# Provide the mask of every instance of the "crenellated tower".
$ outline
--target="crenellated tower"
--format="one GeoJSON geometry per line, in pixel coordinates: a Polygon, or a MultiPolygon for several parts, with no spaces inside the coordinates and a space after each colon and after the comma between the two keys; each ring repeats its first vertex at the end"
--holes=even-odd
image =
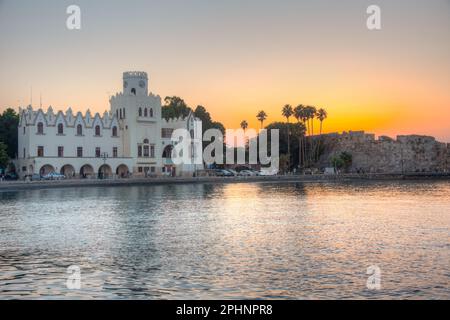
{"type": "MultiPolygon", "coordinates": [[[[139,150],[141,145],[145,144],[159,152],[160,146],[157,142],[160,136],[161,128],[160,129],[161,109],[161,98],[148,92],[148,76],[146,72],[136,71],[123,72],[123,91],[111,97],[110,101],[111,107],[111,112],[116,115],[120,122],[123,133],[122,137],[125,155],[134,158],[139,158],[139,150]]],[[[154,158],[148,165],[156,165],[154,158]]]]}
{"type": "Polygon", "coordinates": [[[126,95],[133,95],[138,96],[143,95],[148,96],[148,76],[146,72],[134,71],[129,72],[123,72],[123,93],[126,95]]]}

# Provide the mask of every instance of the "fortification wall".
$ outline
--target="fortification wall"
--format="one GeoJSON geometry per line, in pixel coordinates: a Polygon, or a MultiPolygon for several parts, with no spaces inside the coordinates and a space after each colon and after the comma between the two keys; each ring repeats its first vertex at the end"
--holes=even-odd
{"type": "Polygon", "coordinates": [[[330,158],[343,152],[349,152],[352,156],[352,164],[349,172],[382,173],[423,172],[450,172],[450,145],[436,141],[434,137],[416,135],[398,136],[394,139],[382,135],[377,140],[373,134],[367,134],[362,131],[357,132],[345,132],[341,134],[332,134],[324,135],[322,142],[324,149],[318,164],[322,167],[330,166],[330,158]]]}

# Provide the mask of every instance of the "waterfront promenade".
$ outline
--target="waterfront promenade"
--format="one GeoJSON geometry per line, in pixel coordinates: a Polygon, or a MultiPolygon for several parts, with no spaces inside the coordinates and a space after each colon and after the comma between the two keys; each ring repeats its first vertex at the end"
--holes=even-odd
{"type": "Polygon", "coordinates": [[[35,189],[79,187],[105,186],[150,185],[178,184],[195,183],[245,183],[256,182],[260,183],[269,182],[287,182],[334,181],[369,180],[405,180],[428,179],[443,179],[450,180],[450,173],[406,173],[404,174],[351,174],[329,175],[320,174],[312,175],[287,175],[265,176],[237,177],[217,177],[213,176],[205,177],[167,177],[145,178],[107,179],[74,179],[46,181],[4,181],[0,182],[0,192],[35,189]]]}

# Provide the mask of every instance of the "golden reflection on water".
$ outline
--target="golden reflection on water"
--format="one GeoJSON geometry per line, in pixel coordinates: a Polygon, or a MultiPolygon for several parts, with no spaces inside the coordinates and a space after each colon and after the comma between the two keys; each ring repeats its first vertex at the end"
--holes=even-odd
{"type": "Polygon", "coordinates": [[[297,299],[320,298],[449,298],[450,226],[450,182],[404,181],[400,182],[309,183],[196,184],[134,187],[63,189],[0,193],[0,298],[37,297],[66,298],[284,298],[297,299]],[[70,265],[79,265],[82,270],[83,288],[77,291],[65,288],[66,268],[70,265]],[[382,290],[370,292],[366,287],[367,267],[378,264],[382,271],[382,290]]]}

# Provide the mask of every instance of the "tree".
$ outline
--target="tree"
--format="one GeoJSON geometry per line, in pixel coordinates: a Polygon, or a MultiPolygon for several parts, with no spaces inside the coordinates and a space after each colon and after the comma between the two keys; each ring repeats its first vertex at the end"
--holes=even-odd
{"type": "Polygon", "coordinates": [[[224,135],[225,133],[225,128],[222,123],[218,122],[212,120],[212,118],[210,114],[206,109],[206,108],[200,105],[198,105],[195,110],[194,113],[195,117],[199,118],[202,122],[202,133],[210,129],[216,129],[220,130],[224,135]]]}
{"type": "MultiPolygon", "coordinates": [[[[268,140],[268,150],[271,155],[271,149],[270,151],[271,143],[271,138],[272,132],[270,130],[277,129],[279,133],[279,154],[288,156],[288,142],[287,144],[288,137],[287,132],[289,128],[290,135],[296,137],[301,136],[305,134],[305,126],[301,123],[292,123],[288,124],[285,122],[274,122],[266,125],[268,140]]],[[[297,139],[293,139],[289,142],[290,144],[289,149],[292,154],[297,154],[299,145],[297,139]]],[[[296,157],[292,158],[290,163],[291,167],[295,167],[299,165],[296,157]]]]}
{"type": "Polygon", "coordinates": [[[5,169],[7,166],[9,162],[9,157],[7,151],[7,145],[0,141],[0,168],[5,169]]]}
{"type": "Polygon", "coordinates": [[[260,121],[261,125],[261,129],[263,128],[263,124],[264,122],[267,118],[267,113],[266,115],[265,111],[261,110],[262,111],[259,111],[256,117],[257,117],[258,121],[260,121]]]}
{"type": "Polygon", "coordinates": [[[6,144],[7,152],[9,158],[15,158],[17,152],[18,146],[18,135],[19,115],[11,108],[7,108],[0,116],[0,141],[6,144]]]}
{"type": "Polygon", "coordinates": [[[316,116],[317,112],[317,111],[316,107],[312,106],[308,106],[308,115],[311,122],[311,135],[314,135],[314,120],[316,116]]]}
{"type": "Polygon", "coordinates": [[[343,160],[338,156],[332,156],[330,159],[330,161],[335,170],[342,168],[344,165],[343,160]]]}
{"type": "Polygon", "coordinates": [[[322,108],[321,108],[317,110],[317,118],[320,122],[319,140],[317,148],[317,152],[316,159],[319,160],[319,156],[320,146],[322,139],[322,134],[323,122],[327,117],[328,115],[326,110],[322,108]]]}
{"type": "MultiPolygon", "coordinates": [[[[240,126],[243,130],[244,132],[244,136],[245,136],[245,132],[248,127],[248,122],[246,120],[242,120],[244,121],[241,121],[240,126]]],[[[245,141],[244,140],[245,145],[244,147],[247,154],[248,144],[249,146],[249,140],[248,142],[247,137],[245,137],[245,141]]]]}
{"type": "Polygon", "coordinates": [[[289,171],[289,160],[288,155],[284,154],[281,154],[279,157],[279,169],[280,171],[285,173],[289,171]]]}
{"type": "Polygon", "coordinates": [[[340,158],[341,158],[344,164],[344,168],[347,170],[349,169],[352,163],[352,154],[349,153],[344,151],[340,154],[340,158]]]}
{"type": "Polygon", "coordinates": [[[182,98],[175,96],[170,97],[168,96],[164,99],[165,105],[162,106],[162,118],[163,118],[167,120],[175,118],[181,118],[183,119],[187,117],[192,110],[185,102],[182,98]]]}
{"type": "Polygon", "coordinates": [[[288,126],[287,127],[287,136],[288,154],[288,159],[290,165],[290,141],[289,134],[290,136],[289,127],[289,119],[293,114],[293,110],[291,105],[287,104],[283,107],[282,111],[282,115],[286,118],[288,126]]]}
{"type": "Polygon", "coordinates": [[[305,114],[306,120],[308,124],[309,137],[310,145],[310,149],[308,154],[309,162],[310,164],[312,162],[313,158],[312,156],[314,152],[314,143],[313,139],[314,131],[314,119],[316,115],[316,108],[313,106],[306,106],[305,109],[305,114]]]}
{"type": "Polygon", "coordinates": [[[212,128],[213,128],[217,129],[221,131],[224,136],[226,130],[224,126],[221,122],[215,121],[213,121],[212,124],[212,128]]]}
{"type": "Polygon", "coordinates": [[[337,157],[336,155],[331,157],[330,161],[333,166],[335,169],[339,169],[343,168],[347,171],[351,165],[352,163],[352,156],[350,153],[343,151],[345,152],[341,152],[337,157]]]}
{"type": "MultiPolygon", "coordinates": [[[[221,131],[222,135],[225,135],[225,128],[222,123],[218,122],[212,120],[212,118],[210,114],[206,109],[206,108],[200,105],[198,105],[195,110],[194,113],[195,117],[199,118],[202,122],[202,137],[206,131],[210,129],[217,129],[221,131]]],[[[202,141],[202,150],[203,150],[208,146],[210,142],[206,141],[202,141]]],[[[225,142],[224,144],[224,149],[225,147],[225,142]]]]}
{"type": "Polygon", "coordinates": [[[306,128],[305,123],[305,107],[301,104],[294,108],[294,116],[297,120],[297,122],[303,126],[304,130],[303,134],[299,137],[299,168],[303,163],[303,166],[305,162],[304,155],[306,150],[304,145],[306,128]]]}
{"type": "Polygon", "coordinates": [[[322,135],[322,125],[323,121],[327,118],[328,115],[326,110],[322,108],[320,108],[317,112],[317,118],[320,122],[320,135],[322,135]]]}
{"type": "Polygon", "coordinates": [[[241,121],[240,126],[244,131],[245,134],[245,130],[248,128],[248,122],[246,120],[242,120],[244,121],[241,121]]]}

